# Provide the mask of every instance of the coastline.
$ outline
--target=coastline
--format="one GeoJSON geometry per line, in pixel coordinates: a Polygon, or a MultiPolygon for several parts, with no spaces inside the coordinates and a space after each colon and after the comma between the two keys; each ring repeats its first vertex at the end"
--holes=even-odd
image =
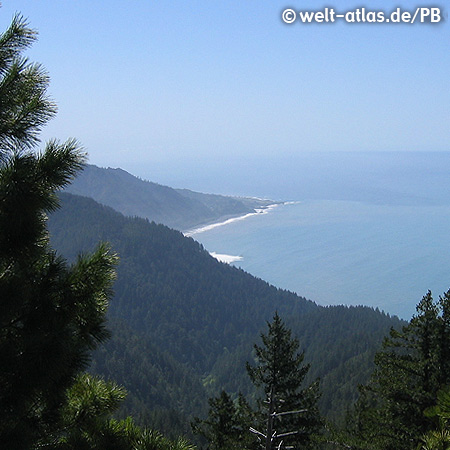
{"type": "Polygon", "coordinates": [[[210,252],[209,254],[220,262],[226,263],[229,264],[243,260],[243,256],[238,256],[223,254],[219,254],[215,252],[210,252]]]}
{"type": "Polygon", "coordinates": [[[194,228],[183,233],[184,236],[188,237],[192,237],[203,232],[207,231],[239,221],[244,220],[250,217],[258,215],[267,214],[276,207],[285,204],[285,202],[275,202],[263,207],[258,208],[254,208],[254,212],[243,214],[245,215],[231,216],[225,216],[221,218],[217,221],[194,228]]]}

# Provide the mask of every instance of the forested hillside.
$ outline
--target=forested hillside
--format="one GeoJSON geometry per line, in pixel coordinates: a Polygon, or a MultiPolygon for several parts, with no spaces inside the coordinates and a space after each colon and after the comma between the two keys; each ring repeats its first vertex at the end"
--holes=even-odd
{"type": "MultiPolygon", "coordinates": [[[[184,437],[198,438],[199,448],[214,450],[243,450],[270,449],[437,450],[450,448],[450,290],[435,299],[429,290],[417,305],[416,313],[408,324],[366,307],[321,307],[306,299],[273,286],[237,268],[218,262],[197,242],[172,229],[138,217],[130,218],[89,198],[61,192],[83,167],[87,158],[76,140],[50,141],[39,152],[36,146],[40,129],[56,112],[55,104],[47,97],[48,76],[40,65],[29,62],[21,53],[36,39],[36,33],[18,13],[0,39],[0,213],[0,448],[15,450],[196,450],[184,437]],[[174,438],[166,438],[156,428],[174,438]]],[[[233,200],[184,191],[184,196],[221,215],[232,204],[233,200]]],[[[252,200],[237,201],[252,208],[252,200]]]]}
{"type": "Polygon", "coordinates": [[[310,378],[322,377],[322,409],[330,417],[340,417],[355,398],[357,384],[366,380],[372,368],[373,355],[391,326],[399,326],[399,321],[369,308],[323,307],[289,292],[278,289],[234,267],[218,262],[192,238],[186,238],[179,232],[141,218],[127,218],[110,208],[98,204],[94,200],[68,194],[61,194],[62,208],[50,216],[49,226],[52,243],[59,252],[70,260],[74,260],[79,251],[89,251],[101,240],[110,242],[120,258],[114,296],[109,311],[113,340],[95,356],[94,370],[123,384],[130,393],[128,406],[135,414],[155,420],[165,416],[162,422],[173,431],[176,423],[186,430],[187,417],[201,412],[206,406],[206,398],[224,388],[232,392],[242,391],[250,397],[254,395],[245,372],[245,362],[252,358],[252,347],[260,332],[276,310],[292,328],[306,354],[305,359],[311,363],[310,378]]]}
{"type": "Polygon", "coordinates": [[[92,198],[98,202],[111,207],[125,215],[142,217],[184,231],[200,225],[228,217],[242,215],[254,212],[256,208],[265,207],[273,201],[247,198],[238,198],[194,192],[186,189],[176,189],[140,179],[121,169],[103,168],[92,165],[86,165],[84,169],[77,177],[71,185],[66,188],[67,192],[92,198]]]}

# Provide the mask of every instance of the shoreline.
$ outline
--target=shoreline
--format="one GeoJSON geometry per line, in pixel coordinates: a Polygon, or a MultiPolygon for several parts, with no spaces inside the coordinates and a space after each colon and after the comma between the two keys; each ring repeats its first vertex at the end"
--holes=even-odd
{"type": "Polygon", "coordinates": [[[266,214],[278,206],[286,204],[286,202],[276,202],[260,208],[254,208],[254,212],[248,213],[242,215],[229,217],[225,216],[218,220],[219,221],[197,227],[182,233],[186,237],[192,237],[198,234],[223,226],[239,221],[244,220],[250,217],[258,215],[266,214]]]}
{"type": "Polygon", "coordinates": [[[219,254],[215,252],[209,252],[209,254],[220,262],[226,263],[227,264],[231,264],[243,260],[243,256],[237,256],[225,254],[219,254]]]}

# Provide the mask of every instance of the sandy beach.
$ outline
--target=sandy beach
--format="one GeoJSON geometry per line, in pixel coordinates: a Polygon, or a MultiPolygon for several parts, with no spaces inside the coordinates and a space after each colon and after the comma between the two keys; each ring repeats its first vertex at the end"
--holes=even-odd
{"type": "Polygon", "coordinates": [[[276,207],[284,203],[275,203],[267,206],[267,207],[255,209],[253,213],[249,213],[240,216],[228,218],[220,221],[205,225],[183,233],[187,237],[192,237],[200,233],[207,231],[230,224],[235,222],[244,220],[250,217],[263,214],[267,214],[276,207]]]}

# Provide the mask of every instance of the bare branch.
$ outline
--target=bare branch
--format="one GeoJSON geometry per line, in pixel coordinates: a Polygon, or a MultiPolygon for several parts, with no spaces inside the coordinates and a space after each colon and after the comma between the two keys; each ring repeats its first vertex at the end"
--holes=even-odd
{"type": "Polygon", "coordinates": [[[301,413],[307,412],[309,410],[307,409],[300,409],[302,410],[290,411],[278,413],[273,413],[272,416],[277,417],[285,415],[301,413]]]}
{"type": "Polygon", "coordinates": [[[251,427],[250,426],[249,431],[253,433],[261,436],[265,438],[263,439],[266,439],[266,435],[265,435],[257,430],[251,427]]]}
{"type": "Polygon", "coordinates": [[[298,431],[292,431],[294,432],[289,432],[281,434],[276,436],[278,438],[280,438],[293,435],[298,434],[298,431]]]}

